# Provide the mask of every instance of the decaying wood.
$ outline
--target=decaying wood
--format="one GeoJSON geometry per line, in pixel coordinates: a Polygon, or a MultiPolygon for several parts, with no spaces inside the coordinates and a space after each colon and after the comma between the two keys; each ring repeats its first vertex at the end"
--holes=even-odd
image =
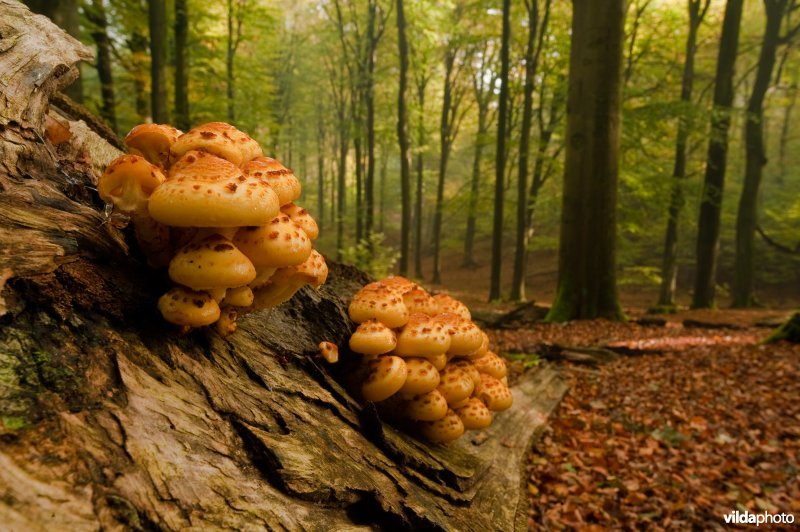
{"type": "Polygon", "coordinates": [[[182,529],[292,529],[345,530],[369,526],[471,530],[524,528],[528,506],[522,481],[524,455],[566,388],[557,372],[547,367],[524,377],[513,389],[514,408],[498,416],[490,429],[448,447],[427,445],[380,421],[373,406],[359,406],[336,380],[333,369],[313,355],[321,339],[344,345],[352,327],[346,315],[345,299],[367,281],[359,271],[332,263],[330,281],[319,292],[304,288],[292,301],[270,312],[244,316],[236,333],[224,339],[207,330],[179,336],[159,318],[154,302],[167,285],[126,242],[132,236],[108,221],[94,189],[96,170],[118,152],[84,125],[70,122],[71,140],[54,145],[43,134],[50,96],[74,77],[76,62],[91,57],[84,47],[14,0],[0,0],[0,248],[0,276],[10,278],[0,288],[6,311],[0,319],[0,522],[11,530],[182,529]]]}

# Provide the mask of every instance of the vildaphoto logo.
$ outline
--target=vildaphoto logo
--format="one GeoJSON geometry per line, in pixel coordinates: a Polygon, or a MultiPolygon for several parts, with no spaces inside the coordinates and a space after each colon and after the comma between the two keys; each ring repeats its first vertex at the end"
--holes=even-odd
{"type": "Polygon", "coordinates": [[[763,524],[792,524],[796,521],[793,514],[783,513],[770,513],[766,511],[762,513],[754,513],[747,511],[741,512],[736,510],[722,516],[726,524],[742,524],[759,526],[763,524]]]}

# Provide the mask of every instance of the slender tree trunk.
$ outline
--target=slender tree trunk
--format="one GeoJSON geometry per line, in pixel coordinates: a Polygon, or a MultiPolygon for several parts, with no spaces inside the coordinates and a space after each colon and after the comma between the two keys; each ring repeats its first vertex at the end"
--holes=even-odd
{"type": "Polygon", "coordinates": [[[348,148],[349,142],[345,124],[340,124],[339,141],[339,148],[337,186],[337,205],[336,222],[337,244],[337,260],[341,260],[344,247],[344,226],[346,214],[346,196],[347,192],[346,183],[346,172],[348,148]]]}
{"type": "Polygon", "coordinates": [[[487,123],[488,107],[488,99],[485,106],[483,102],[478,102],[478,121],[470,187],[470,193],[467,210],[467,219],[465,235],[464,254],[462,265],[466,268],[473,268],[477,266],[477,262],[474,255],[474,245],[477,221],[478,201],[480,190],[481,164],[483,156],[483,151],[487,141],[488,127],[487,123]]]}
{"type": "Polygon", "coordinates": [[[325,222],[325,134],[324,119],[322,109],[318,106],[317,111],[317,178],[318,182],[317,199],[317,222],[320,232],[322,232],[325,222]]]}
{"type": "Polygon", "coordinates": [[[149,8],[149,23],[151,66],[151,107],[152,119],[154,123],[166,123],[170,121],[167,112],[166,69],[166,53],[167,25],[166,4],[165,0],[150,0],[148,4],[149,8]]]}
{"type": "Polygon", "coordinates": [[[186,131],[190,128],[190,115],[188,95],[188,75],[187,52],[188,18],[187,0],[175,0],[174,4],[175,16],[174,26],[175,44],[175,124],[178,129],[186,131]]]}
{"type": "Polygon", "coordinates": [[[451,131],[453,127],[452,121],[453,93],[453,72],[455,60],[455,50],[447,49],[445,60],[445,72],[441,115],[440,122],[440,152],[436,198],[434,213],[433,242],[434,254],[432,283],[441,285],[441,238],[443,218],[444,196],[444,187],[451,145],[451,131]]]}
{"type": "Polygon", "coordinates": [[[367,43],[367,67],[365,92],[367,152],[366,157],[366,171],[364,187],[364,207],[365,211],[364,222],[364,237],[367,241],[370,249],[372,248],[372,241],[371,237],[374,230],[374,220],[375,202],[374,198],[375,178],[375,137],[374,82],[375,58],[377,43],[375,26],[377,6],[376,0],[371,0],[368,6],[367,43]]]}
{"type": "Polygon", "coordinates": [[[714,94],[714,107],[712,115],[705,176],[700,208],[696,254],[696,272],[692,308],[712,308],[715,302],[716,262],[718,253],[721,209],[727,160],[728,136],[731,120],[731,108],[734,97],[733,81],[738,45],[740,24],[743,7],[743,0],[728,0],[726,5],[717,63],[714,94]]]}
{"type": "Polygon", "coordinates": [[[745,128],[745,146],[746,158],[744,182],[739,204],[736,227],[735,279],[733,295],[733,307],[750,307],[754,302],[753,289],[755,252],[754,248],[757,219],[757,203],[763,168],[767,162],[764,138],[764,100],[771,81],[780,39],[780,30],[789,0],[764,0],[767,18],[755,80],[748,104],[745,128]]]}
{"type": "Polygon", "coordinates": [[[525,56],[525,77],[523,111],[520,139],[518,170],[517,209],[515,251],[514,266],[510,296],[512,301],[526,301],[525,284],[527,247],[528,243],[527,232],[527,216],[528,204],[527,200],[529,155],[530,136],[533,116],[533,101],[534,79],[537,69],[535,47],[538,24],[538,0],[531,0],[525,4],[528,11],[528,37],[525,56]]]}
{"type": "Polygon", "coordinates": [[[145,122],[149,115],[148,100],[146,91],[148,52],[148,44],[147,37],[139,33],[133,32],[126,41],[128,47],[131,53],[132,59],[131,63],[132,67],[131,76],[133,80],[133,87],[135,103],[135,108],[137,117],[140,122],[145,122]]]}
{"type": "Polygon", "coordinates": [[[490,287],[489,301],[495,301],[501,299],[501,282],[504,199],[504,188],[509,90],[509,59],[510,37],[510,0],[503,0],[503,29],[502,27],[500,90],[498,109],[498,126],[495,170],[495,188],[490,287]]]}
{"type": "Polygon", "coordinates": [[[425,95],[427,82],[417,84],[417,97],[418,105],[420,110],[419,114],[417,127],[418,147],[416,157],[416,189],[414,219],[414,276],[419,279],[423,279],[422,264],[423,238],[423,222],[422,218],[424,199],[424,159],[423,148],[426,140],[424,120],[424,114],[425,95]]]}
{"type": "Polygon", "coordinates": [[[400,275],[407,276],[409,269],[409,261],[411,226],[411,204],[410,149],[407,131],[407,116],[406,103],[407,81],[409,64],[408,53],[408,45],[406,37],[406,24],[403,0],[396,0],[396,18],[398,34],[398,48],[400,65],[398,99],[398,108],[397,131],[400,154],[401,220],[401,239],[399,269],[400,275]]]}
{"type": "Polygon", "coordinates": [[[235,51],[234,20],[234,9],[233,0],[227,0],[227,36],[226,59],[226,84],[227,106],[227,118],[230,123],[235,122],[235,91],[234,87],[235,79],[235,51]]]}
{"type": "Polygon", "coordinates": [[[360,242],[364,237],[364,220],[363,216],[365,211],[363,202],[364,196],[363,183],[364,185],[364,172],[362,148],[362,131],[360,127],[360,121],[356,120],[355,123],[356,130],[354,139],[356,180],[355,214],[356,220],[356,242],[360,242]]]}
{"type": "Polygon", "coordinates": [[[620,140],[622,54],[624,35],[625,0],[573,0],[573,10],[567,110],[566,156],[559,254],[559,282],[555,301],[548,315],[548,320],[559,321],[596,318],[621,319],[623,315],[617,299],[616,276],[616,217],[619,144],[620,140]]]}
{"type": "Polygon", "coordinates": [[[674,307],[677,273],[678,245],[678,231],[680,215],[685,202],[683,188],[686,175],[687,145],[689,134],[687,113],[692,101],[697,32],[709,4],[709,0],[688,0],[689,29],[685,47],[685,61],[683,67],[681,95],[681,101],[685,108],[684,113],[679,117],[674,160],[673,175],[662,263],[661,282],[658,306],[663,307],[674,307]]]}
{"type": "Polygon", "coordinates": [[[92,0],[91,6],[86,6],[86,14],[93,27],[91,33],[93,39],[97,46],[97,68],[101,89],[102,104],[101,116],[116,133],[117,129],[114,83],[112,73],[111,52],[107,29],[108,25],[103,0],[92,0]]]}
{"type": "Polygon", "coordinates": [[[384,146],[381,151],[380,177],[379,180],[378,207],[378,216],[377,231],[380,233],[385,234],[386,205],[386,185],[388,169],[388,149],[384,146]]]}

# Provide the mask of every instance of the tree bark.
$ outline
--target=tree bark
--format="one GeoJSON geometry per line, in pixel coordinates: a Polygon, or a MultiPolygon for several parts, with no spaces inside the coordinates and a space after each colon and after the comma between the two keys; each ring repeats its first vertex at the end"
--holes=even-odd
{"type": "Polygon", "coordinates": [[[489,300],[494,301],[501,299],[501,282],[503,226],[506,147],[509,95],[509,54],[511,29],[510,28],[510,15],[511,5],[510,0],[503,0],[503,17],[501,47],[501,61],[500,90],[498,108],[498,123],[497,144],[495,158],[495,192],[493,218],[490,289],[489,300]]]}
{"type": "Polygon", "coordinates": [[[736,228],[735,279],[733,290],[733,307],[751,307],[755,302],[753,292],[755,249],[755,235],[757,223],[757,204],[764,166],[767,162],[764,135],[764,100],[771,83],[780,37],[781,25],[789,3],[788,0],[763,0],[767,18],[754,85],[748,103],[745,124],[745,175],[738,210],[736,228]]]}
{"type": "Polygon", "coordinates": [[[411,232],[411,198],[410,149],[407,131],[407,122],[406,99],[409,62],[408,44],[406,36],[406,24],[403,0],[396,0],[396,19],[398,35],[398,47],[400,67],[399,78],[397,131],[400,154],[401,220],[401,240],[399,266],[399,275],[406,276],[409,270],[410,242],[411,232]]]}
{"type": "Polygon", "coordinates": [[[424,277],[422,270],[423,240],[423,215],[424,193],[424,157],[423,148],[426,142],[426,135],[424,119],[425,115],[425,97],[426,89],[429,78],[425,76],[418,80],[417,87],[417,101],[419,109],[419,114],[417,128],[417,140],[418,146],[416,156],[416,181],[414,223],[414,276],[421,281],[424,277]]]}
{"type": "Polygon", "coordinates": [[[167,56],[166,55],[167,23],[166,4],[165,0],[150,0],[148,4],[149,8],[149,24],[151,67],[151,107],[152,119],[154,123],[167,123],[169,119],[167,112],[166,67],[167,56]]]}
{"type": "Polygon", "coordinates": [[[188,22],[188,11],[187,0],[175,0],[174,4],[175,16],[174,27],[175,45],[175,127],[186,132],[191,126],[188,93],[188,86],[189,78],[187,56],[188,22]]]}
{"type": "Polygon", "coordinates": [[[480,438],[465,438],[450,446],[426,445],[381,421],[372,405],[358,405],[338,382],[343,366],[322,366],[313,356],[321,339],[344,344],[354,325],[347,318],[346,298],[369,280],[357,270],[332,263],[329,281],[320,291],[303,289],[292,301],[270,312],[243,317],[238,331],[226,339],[203,329],[182,337],[155,317],[155,299],[167,287],[161,273],[149,269],[121,230],[104,218],[103,206],[93,191],[99,170],[119,153],[76,120],[69,123],[72,137],[55,151],[44,131],[49,96],[74,79],[76,61],[90,59],[89,50],[13,0],[0,0],[0,76],[6,96],[0,105],[0,285],[0,320],[0,436],[0,523],[13,530],[182,529],[428,529],[524,529],[528,504],[524,475],[526,452],[564,391],[565,383],[550,366],[524,376],[512,389],[514,403],[480,438]]]}
{"type": "Polygon", "coordinates": [[[678,226],[681,212],[685,202],[683,188],[686,175],[687,142],[689,135],[688,120],[685,114],[692,102],[692,97],[694,78],[694,66],[696,50],[697,33],[711,0],[688,0],[689,28],[685,48],[685,59],[683,67],[681,93],[680,101],[685,107],[683,114],[679,117],[673,171],[673,175],[662,263],[660,292],[658,306],[664,308],[674,307],[677,273],[678,245],[678,226]]]}
{"type": "Polygon", "coordinates": [[[116,133],[117,125],[115,109],[115,95],[112,71],[110,43],[107,31],[107,18],[102,0],[92,0],[91,5],[87,5],[85,11],[88,19],[92,25],[91,35],[97,47],[97,70],[100,83],[102,103],[101,110],[101,116],[116,133]]]}
{"type": "Polygon", "coordinates": [[[559,278],[556,298],[548,316],[549,320],[558,321],[599,318],[621,319],[623,315],[617,298],[616,275],[616,220],[621,101],[621,73],[625,0],[573,0],[573,13],[567,108],[567,139],[559,254],[559,278]]]}
{"type": "Polygon", "coordinates": [[[731,120],[731,108],[734,97],[733,81],[738,45],[740,24],[743,7],[743,0],[727,0],[719,49],[715,79],[714,100],[705,174],[699,216],[696,252],[696,268],[692,308],[712,308],[715,303],[716,273],[716,262],[718,253],[721,209],[724,187],[727,160],[728,136],[731,120]]]}

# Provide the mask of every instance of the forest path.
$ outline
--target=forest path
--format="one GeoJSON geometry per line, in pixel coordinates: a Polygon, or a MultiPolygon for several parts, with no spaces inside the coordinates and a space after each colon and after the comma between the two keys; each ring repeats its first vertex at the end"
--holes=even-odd
{"type": "MultiPolygon", "coordinates": [[[[497,342],[510,351],[530,345],[533,337],[562,345],[590,345],[649,340],[660,344],[659,353],[620,357],[594,369],[567,363],[560,364],[569,376],[572,386],[540,443],[531,454],[527,473],[530,503],[529,526],[553,529],[594,525],[595,529],[659,527],[671,529],[718,528],[724,525],[723,515],[735,510],[800,514],[800,346],[786,343],[758,345],[771,331],[765,328],[716,329],[671,327],[645,327],[635,324],[617,324],[600,320],[559,325],[535,325],[534,329],[495,332],[497,342]]],[[[736,316],[720,311],[719,317],[735,322],[736,316]]]]}

